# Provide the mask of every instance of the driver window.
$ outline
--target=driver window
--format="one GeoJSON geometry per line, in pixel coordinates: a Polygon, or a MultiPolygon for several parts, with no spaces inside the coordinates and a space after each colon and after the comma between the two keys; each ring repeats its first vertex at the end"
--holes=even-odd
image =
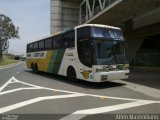
{"type": "Polygon", "coordinates": [[[92,57],[93,59],[92,46],[91,48],[91,43],[87,41],[80,41],[79,43],[78,52],[79,58],[82,63],[87,66],[90,67],[92,66],[93,61],[92,57]]]}

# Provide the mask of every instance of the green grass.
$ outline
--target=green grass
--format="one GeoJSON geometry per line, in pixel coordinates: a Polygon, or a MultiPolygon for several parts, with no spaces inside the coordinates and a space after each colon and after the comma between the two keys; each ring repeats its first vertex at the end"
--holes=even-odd
{"type": "Polygon", "coordinates": [[[6,57],[4,57],[2,61],[0,63],[0,67],[4,65],[7,65],[19,62],[19,60],[14,60],[10,58],[6,57]]]}

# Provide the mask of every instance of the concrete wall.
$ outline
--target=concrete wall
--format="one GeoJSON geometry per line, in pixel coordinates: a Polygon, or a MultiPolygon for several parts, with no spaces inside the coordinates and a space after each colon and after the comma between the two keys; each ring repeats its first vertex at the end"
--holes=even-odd
{"type": "Polygon", "coordinates": [[[160,18],[160,7],[157,8],[152,10],[144,14],[137,16],[136,17],[131,20],[133,20],[133,24],[132,27],[133,27],[130,32],[126,33],[127,35],[128,33],[129,38],[127,38],[128,49],[129,53],[129,57],[130,61],[132,61],[137,51],[138,51],[142,44],[145,38],[148,36],[159,34],[160,34],[159,28],[160,18]]]}
{"type": "Polygon", "coordinates": [[[50,34],[52,34],[59,31],[63,31],[63,30],[71,28],[78,24],[79,13],[79,9],[78,7],[79,3],[75,1],[71,1],[55,0],[51,0],[51,4],[49,5],[51,5],[50,9],[52,10],[50,10],[51,16],[50,21],[51,21],[50,25],[51,25],[50,29],[50,34]]]}
{"type": "Polygon", "coordinates": [[[133,21],[133,29],[135,29],[146,26],[160,22],[160,7],[159,7],[155,9],[154,9],[151,11],[139,16],[134,18],[133,21]]]}
{"type": "Polygon", "coordinates": [[[128,45],[127,49],[128,47],[128,52],[129,62],[131,62],[134,58],[136,54],[137,50],[138,51],[142,44],[144,40],[144,38],[135,38],[137,39],[133,39],[127,40],[127,47],[128,45]]]}

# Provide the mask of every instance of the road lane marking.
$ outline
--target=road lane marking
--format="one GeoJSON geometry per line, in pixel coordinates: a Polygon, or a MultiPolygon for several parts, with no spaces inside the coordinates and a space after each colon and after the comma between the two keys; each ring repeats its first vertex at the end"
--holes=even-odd
{"type": "Polygon", "coordinates": [[[10,83],[17,83],[17,82],[12,80],[10,83]]]}
{"type": "Polygon", "coordinates": [[[43,89],[41,88],[29,87],[25,87],[27,88],[19,88],[6,91],[2,92],[0,92],[0,95],[2,95],[15,92],[23,90],[30,90],[39,89],[43,89]]]}
{"type": "Polygon", "coordinates": [[[95,108],[83,110],[80,110],[73,113],[72,114],[65,117],[59,120],[79,120],[87,116],[88,115],[98,114],[102,113],[106,113],[108,112],[120,110],[129,108],[136,107],[149,104],[153,104],[155,102],[151,101],[150,102],[142,101],[144,102],[140,101],[135,101],[137,102],[133,102],[121,104],[110,106],[95,108]]]}
{"type": "MultiPolygon", "coordinates": [[[[151,102],[152,101],[156,103],[160,103],[160,101],[150,100],[137,99],[127,98],[116,97],[108,96],[98,95],[92,94],[82,93],[80,94],[84,94],[88,96],[102,98],[114,99],[119,100],[132,101],[142,101],[151,102]]],[[[53,88],[41,87],[44,89],[55,91],[67,93],[72,93],[72,94],[76,93],[75,94],[80,92],[65,91],[67,90],[51,89],[53,88]]]]}
{"type": "Polygon", "coordinates": [[[156,103],[160,103],[160,101],[148,100],[138,99],[126,98],[116,97],[108,96],[98,95],[92,94],[82,93],[70,91],[55,89],[49,88],[41,86],[31,84],[24,82],[20,81],[14,77],[13,76],[14,80],[15,80],[20,83],[32,86],[34,87],[35,86],[35,87],[48,90],[60,92],[74,94],[85,94],[87,96],[95,97],[102,98],[106,98],[119,100],[134,101],[144,101],[148,102],[153,101],[156,103]]]}
{"type": "Polygon", "coordinates": [[[23,63],[24,62],[19,62],[14,64],[2,66],[1,65],[0,70],[3,69],[16,66],[23,63]]]}
{"type": "Polygon", "coordinates": [[[70,94],[68,95],[61,95],[51,96],[39,97],[25,101],[11,105],[10,105],[6,107],[0,108],[0,114],[13,110],[21,107],[29,105],[35,103],[46,100],[56,99],[65,98],[69,98],[76,97],[87,96],[84,94],[70,94]]]}
{"type": "Polygon", "coordinates": [[[120,80],[116,80],[116,82],[119,82],[127,85],[123,86],[125,87],[132,90],[139,92],[152,97],[156,98],[160,98],[160,90],[158,89],[152,88],[145,86],[133,83],[120,80]]]}
{"type": "Polygon", "coordinates": [[[101,100],[107,99],[107,97],[100,97],[101,100]]]}
{"type": "Polygon", "coordinates": [[[24,84],[30,86],[38,88],[42,88],[43,87],[31,84],[17,80],[15,77],[12,78],[18,83],[24,84]]]}
{"type": "Polygon", "coordinates": [[[12,79],[13,80],[9,82],[9,84],[12,83],[17,83],[18,82],[14,77],[13,75],[12,79]]]}
{"type": "MultiPolygon", "coordinates": [[[[1,88],[2,91],[8,84],[15,82],[31,86],[27,88],[19,88],[11,90],[0,92],[0,95],[4,95],[5,94],[22,90],[33,89],[41,89],[54,91],[61,92],[69,94],[70,95],[63,95],[51,96],[39,97],[25,101],[11,105],[1,108],[0,109],[0,114],[6,112],[22,107],[28,105],[35,103],[40,101],[53,99],[66,98],[75,97],[88,96],[100,98],[106,98],[110,99],[123,100],[132,101],[131,103],[119,104],[119,105],[109,106],[98,108],[84,110],[80,110],[76,112],[72,113],[74,114],[69,115],[69,117],[75,117],[72,115],[85,112],[86,113],[93,113],[91,112],[94,111],[96,112],[93,112],[95,114],[99,114],[96,111],[100,111],[98,110],[103,109],[99,112],[103,113],[105,110],[105,112],[109,112],[107,110],[113,108],[113,110],[126,109],[126,108],[122,106],[124,106],[128,105],[129,107],[127,108],[133,107],[144,105],[155,103],[160,103],[160,101],[147,100],[137,99],[126,98],[116,97],[107,96],[99,95],[90,94],[75,92],[63,90],[55,89],[44,87],[43,87],[20,81],[14,77],[13,77],[5,83],[1,88]],[[118,106],[119,106],[119,109],[117,108],[118,106]],[[116,108],[118,109],[114,109],[115,108],[116,108]]],[[[80,118],[82,117],[82,118],[86,116],[81,115],[80,118]]],[[[77,120],[78,120],[79,117],[76,116],[77,120]]]]}
{"type": "Polygon", "coordinates": [[[13,77],[9,79],[5,84],[0,87],[0,92],[9,84],[12,82],[14,77],[13,77]]]}
{"type": "Polygon", "coordinates": [[[9,85],[11,83],[15,83],[19,81],[20,80],[15,79],[14,75],[13,77],[12,77],[4,84],[0,87],[0,93],[5,87],[6,89],[7,85],[9,85]]]}

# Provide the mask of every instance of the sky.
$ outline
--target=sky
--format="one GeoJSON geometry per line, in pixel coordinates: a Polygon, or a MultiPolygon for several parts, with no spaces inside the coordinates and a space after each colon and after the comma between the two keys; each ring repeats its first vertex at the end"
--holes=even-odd
{"type": "Polygon", "coordinates": [[[11,39],[10,42],[9,51],[7,52],[18,55],[27,53],[26,52],[26,44],[30,42],[32,42],[49,35],[50,33],[50,0],[0,0],[0,14],[3,14],[11,18],[13,23],[16,27],[19,27],[19,33],[20,39],[11,39]]]}

